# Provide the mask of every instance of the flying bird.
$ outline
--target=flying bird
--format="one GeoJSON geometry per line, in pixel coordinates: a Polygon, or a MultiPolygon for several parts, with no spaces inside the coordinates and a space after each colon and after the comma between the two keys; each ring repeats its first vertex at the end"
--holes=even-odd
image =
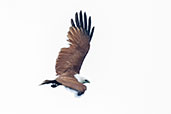
{"type": "Polygon", "coordinates": [[[68,36],[67,34],[69,45],[69,47],[67,48],[62,48],[59,53],[58,57],[56,60],[56,66],[55,66],[57,78],[54,80],[46,80],[42,83],[39,85],[49,84],[53,84],[50,86],[54,88],[60,85],[62,85],[73,90],[77,91],[77,94],[78,96],[83,95],[87,88],[84,84],[87,83],[91,83],[86,79],[84,79],[80,81],[74,76],[78,74],[79,74],[83,62],[90,48],[90,44],[94,31],[95,26],[91,28],[91,16],[88,17],[88,19],[85,11],[83,15],[81,10],[78,14],[76,11],[75,16],[75,23],[73,19],[71,19],[71,26],[69,29],[68,36]]]}

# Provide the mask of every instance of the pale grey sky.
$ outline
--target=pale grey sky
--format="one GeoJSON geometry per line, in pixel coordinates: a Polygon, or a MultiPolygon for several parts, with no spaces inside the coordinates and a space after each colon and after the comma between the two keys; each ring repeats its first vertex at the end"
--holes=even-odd
{"type": "Polygon", "coordinates": [[[27,1],[19,0],[0,0],[0,64],[0,75],[1,79],[0,84],[0,114],[44,114],[57,113],[66,114],[70,113],[79,114],[131,114],[167,114],[171,113],[171,59],[171,17],[170,13],[171,9],[171,2],[168,0],[145,0],[141,1],[133,0],[83,0],[64,0],[60,1],[56,0],[31,0],[27,1]],[[91,42],[91,48],[83,64],[80,75],[89,79],[91,83],[87,85],[87,90],[84,95],[78,98],[69,90],[61,86],[54,89],[49,86],[38,86],[44,79],[55,79],[55,61],[58,55],[60,48],[67,46],[67,35],[70,25],[70,19],[74,17],[75,13],[80,10],[87,12],[87,15],[92,16],[92,24],[95,28],[94,36],[91,42]]]}

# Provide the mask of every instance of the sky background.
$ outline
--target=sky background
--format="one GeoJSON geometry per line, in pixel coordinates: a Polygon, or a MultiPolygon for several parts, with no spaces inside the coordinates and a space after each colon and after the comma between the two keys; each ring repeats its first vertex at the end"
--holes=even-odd
{"type": "Polygon", "coordinates": [[[132,114],[171,114],[171,38],[171,4],[170,0],[83,0],[30,0],[1,0],[0,3],[0,88],[0,114],[73,114],[132,114]],[[94,36],[91,42],[91,48],[82,66],[80,75],[87,78],[91,83],[87,85],[87,90],[83,96],[79,97],[75,97],[74,93],[67,89],[61,86],[54,89],[49,86],[38,86],[44,79],[55,79],[55,63],[60,48],[68,46],[67,35],[70,25],[70,19],[74,17],[75,13],[81,10],[86,11],[88,16],[92,16],[92,24],[95,28],[94,36]]]}

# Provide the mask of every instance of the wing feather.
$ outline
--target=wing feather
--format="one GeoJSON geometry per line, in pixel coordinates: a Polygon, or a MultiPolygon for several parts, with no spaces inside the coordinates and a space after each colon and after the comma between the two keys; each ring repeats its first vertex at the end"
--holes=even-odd
{"type": "Polygon", "coordinates": [[[68,37],[68,40],[67,40],[70,44],[71,45],[67,48],[62,48],[59,53],[59,55],[56,61],[56,67],[55,65],[57,75],[62,75],[62,74],[67,72],[72,71],[72,73],[71,77],[73,77],[75,73],[76,74],[80,72],[81,66],[89,50],[90,46],[91,37],[92,37],[94,30],[94,26],[91,33],[92,34],[88,34],[90,33],[91,25],[91,19],[89,16],[89,20],[88,29],[87,26],[87,17],[85,12],[83,17],[82,18],[82,13],[80,10],[79,16],[81,17],[78,17],[78,13],[75,14],[75,18],[76,26],[74,23],[73,19],[71,19],[71,25],[72,25],[69,30],[67,37],[68,37]],[[84,17],[84,22],[83,23],[83,19],[84,17]]]}
{"type": "Polygon", "coordinates": [[[86,86],[81,83],[78,82],[76,78],[72,77],[68,77],[68,74],[67,76],[63,75],[65,76],[59,76],[61,77],[57,78],[57,81],[61,83],[61,84],[66,86],[67,87],[71,89],[73,89],[79,92],[84,92],[86,90],[86,86]]]}

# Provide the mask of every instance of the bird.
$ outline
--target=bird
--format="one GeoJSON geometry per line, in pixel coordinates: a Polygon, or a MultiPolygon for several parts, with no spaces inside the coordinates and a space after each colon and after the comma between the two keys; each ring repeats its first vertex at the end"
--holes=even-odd
{"type": "Polygon", "coordinates": [[[69,47],[67,48],[61,48],[61,49],[57,58],[55,67],[57,78],[54,80],[48,80],[42,81],[44,82],[39,85],[50,84],[52,88],[56,88],[57,86],[62,85],[72,90],[76,91],[78,96],[81,96],[87,89],[86,85],[83,84],[88,83],[90,83],[90,81],[86,79],[77,80],[76,75],[80,73],[80,70],[84,60],[86,56],[89,51],[90,47],[90,43],[92,39],[95,27],[91,27],[91,17],[90,15],[87,19],[87,15],[86,12],[82,13],[82,11],[75,13],[75,21],[71,17],[71,27],[70,27],[67,35],[68,39],[67,40],[69,43],[69,47]]]}

